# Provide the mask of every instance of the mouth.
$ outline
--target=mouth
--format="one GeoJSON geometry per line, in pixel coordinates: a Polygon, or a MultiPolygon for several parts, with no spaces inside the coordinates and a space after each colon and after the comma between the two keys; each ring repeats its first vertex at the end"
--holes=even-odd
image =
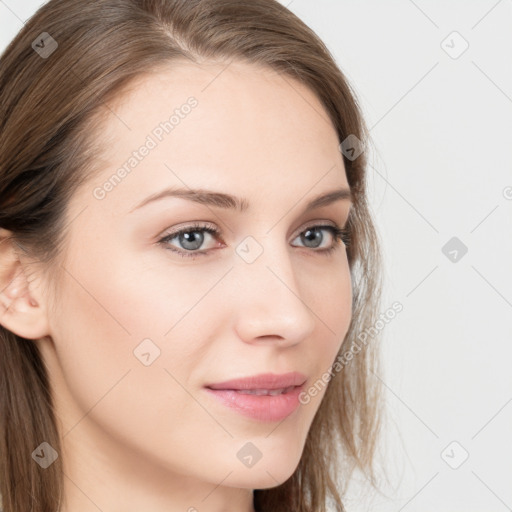
{"type": "Polygon", "coordinates": [[[210,384],[205,386],[211,389],[227,389],[241,391],[247,390],[254,391],[281,391],[293,387],[303,385],[306,380],[306,376],[299,372],[288,372],[290,373],[278,374],[270,373],[254,375],[247,377],[232,379],[227,381],[210,384]]]}
{"type": "Polygon", "coordinates": [[[277,389],[237,389],[231,390],[241,394],[253,395],[262,396],[275,396],[291,392],[297,386],[289,386],[289,387],[277,389]]]}
{"type": "Polygon", "coordinates": [[[264,374],[207,385],[204,389],[212,396],[216,398],[223,405],[238,413],[255,420],[263,422],[271,422],[282,421],[296,410],[300,404],[298,397],[303,388],[306,378],[303,374],[296,372],[280,375],[272,374],[264,374]]]}

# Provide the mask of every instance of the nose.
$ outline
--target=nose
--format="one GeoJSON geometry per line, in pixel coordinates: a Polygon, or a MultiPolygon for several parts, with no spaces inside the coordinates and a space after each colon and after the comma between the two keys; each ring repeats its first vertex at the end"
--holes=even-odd
{"type": "Polygon", "coordinates": [[[312,335],[318,318],[306,302],[306,290],[300,288],[300,277],[293,265],[293,260],[285,244],[279,247],[269,239],[261,254],[251,264],[238,256],[232,278],[237,283],[236,288],[237,297],[234,308],[235,328],[240,339],[247,343],[276,343],[283,347],[295,345],[312,335]]]}

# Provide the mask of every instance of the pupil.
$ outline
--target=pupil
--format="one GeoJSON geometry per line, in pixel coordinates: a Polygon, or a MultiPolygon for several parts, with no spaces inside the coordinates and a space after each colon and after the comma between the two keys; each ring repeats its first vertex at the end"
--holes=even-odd
{"type": "Polygon", "coordinates": [[[204,238],[203,234],[197,231],[193,231],[184,233],[180,237],[180,242],[185,249],[193,250],[199,248],[202,244],[204,238]]]}
{"type": "Polygon", "coordinates": [[[307,240],[308,242],[311,241],[315,242],[315,240],[319,243],[314,243],[314,245],[308,247],[317,247],[321,244],[323,236],[321,232],[321,231],[314,229],[309,229],[304,233],[303,238],[307,240]]]}

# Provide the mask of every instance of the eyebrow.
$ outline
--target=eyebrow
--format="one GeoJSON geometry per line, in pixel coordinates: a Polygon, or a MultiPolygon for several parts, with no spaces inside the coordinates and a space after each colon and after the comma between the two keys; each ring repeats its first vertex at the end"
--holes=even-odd
{"type": "MultiPolygon", "coordinates": [[[[130,213],[152,202],[165,198],[174,197],[186,199],[203,205],[245,212],[249,209],[250,204],[247,199],[234,196],[229,194],[202,189],[169,188],[151,195],[130,210],[130,213]]],[[[304,210],[305,211],[329,205],[340,200],[349,200],[352,204],[352,197],[351,190],[347,188],[343,188],[330,191],[322,194],[314,198],[308,202],[304,210]]]]}

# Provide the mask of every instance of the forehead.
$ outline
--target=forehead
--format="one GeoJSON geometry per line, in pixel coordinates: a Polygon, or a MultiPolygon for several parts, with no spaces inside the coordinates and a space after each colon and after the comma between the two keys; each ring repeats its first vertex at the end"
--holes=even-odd
{"type": "MultiPolygon", "coordinates": [[[[179,61],[165,67],[161,67],[149,74],[137,77],[117,98],[110,111],[105,129],[114,140],[121,138],[125,141],[137,142],[132,136],[150,132],[156,126],[166,120],[191,97],[197,100],[198,106],[188,123],[201,122],[202,128],[221,133],[235,129],[239,140],[245,136],[258,134],[258,139],[264,139],[266,135],[280,135],[283,139],[288,134],[317,142],[326,137],[329,144],[336,137],[335,130],[323,105],[312,90],[289,76],[270,68],[237,61],[229,63],[208,62],[197,64],[186,61],[179,61]]],[[[177,129],[172,138],[180,137],[177,129]]]]}
{"type": "Polygon", "coordinates": [[[268,68],[240,62],[223,63],[209,62],[199,64],[183,61],[159,69],[132,82],[126,90],[108,105],[109,110],[98,134],[98,141],[102,149],[97,159],[103,169],[93,185],[105,183],[118,169],[124,169],[122,182],[115,186],[117,199],[122,197],[118,190],[138,196],[155,192],[158,185],[203,186],[219,189],[229,186],[230,192],[241,195],[264,193],[277,188],[282,193],[304,194],[321,180],[323,185],[347,185],[337,134],[323,105],[309,88],[288,76],[268,68]]]}

